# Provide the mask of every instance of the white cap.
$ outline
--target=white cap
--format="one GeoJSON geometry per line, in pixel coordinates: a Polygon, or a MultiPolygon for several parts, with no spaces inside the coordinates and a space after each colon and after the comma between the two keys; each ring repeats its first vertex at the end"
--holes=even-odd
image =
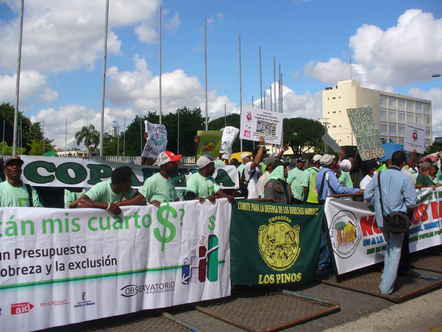
{"type": "Polygon", "coordinates": [[[221,159],[224,160],[228,160],[230,156],[230,154],[228,153],[224,153],[223,155],[222,153],[221,159]]]}
{"type": "Polygon", "coordinates": [[[350,160],[346,159],[345,159],[341,161],[339,165],[342,171],[347,172],[349,172],[351,169],[352,165],[350,160]]]}
{"type": "Polygon", "coordinates": [[[210,158],[212,157],[205,155],[203,155],[199,157],[196,164],[197,164],[199,170],[214,162],[213,158],[210,158]]]}
{"type": "Polygon", "coordinates": [[[320,159],[322,158],[322,155],[319,154],[315,154],[312,159],[313,162],[317,162],[321,160],[320,159]]]}
{"type": "Polygon", "coordinates": [[[332,164],[336,156],[328,154],[324,154],[321,158],[320,160],[320,164],[326,166],[328,166],[332,164]]]}

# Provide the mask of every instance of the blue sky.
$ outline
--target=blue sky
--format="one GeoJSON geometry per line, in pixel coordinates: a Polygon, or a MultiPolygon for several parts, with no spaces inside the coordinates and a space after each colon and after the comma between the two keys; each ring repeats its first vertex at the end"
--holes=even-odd
{"type": "MultiPolygon", "coordinates": [[[[158,9],[161,3],[164,11],[163,58],[163,92],[165,113],[182,106],[199,106],[203,104],[204,73],[203,60],[203,42],[204,18],[209,18],[209,110],[211,117],[220,116],[226,103],[229,111],[237,112],[239,100],[237,37],[241,33],[243,70],[244,104],[259,97],[258,64],[258,47],[262,46],[264,85],[268,88],[273,80],[273,55],[281,65],[284,77],[285,109],[289,116],[320,117],[320,93],[323,88],[350,77],[349,59],[351,55],[353,77],[361,81],[363,85],[433,100],[433,134],[442,133],[442,79],[431,79],[431,73],[442,73],[442,2],[438,0],[342,1],[310,0],[245,1],[159,0],[111,0],[106,126],[115,121],[127,124],[134,116],[158,108],[159,45],[158,40],[158,9]]],[[[70,136],[83,125],[93,123],[98,127],[101,103],[103,26],[105,0],[86,1],[27,0],[24,31],[21,109],[35,121],[45,121],[45,133],[60,145],[64,145],[64,120],[68,119],[70,136]]],[[[0,55],[0,101],[14,102],[14,94],[18,27],[18,0],[0,0],[0,41],[4,47],[0,55]]]]}

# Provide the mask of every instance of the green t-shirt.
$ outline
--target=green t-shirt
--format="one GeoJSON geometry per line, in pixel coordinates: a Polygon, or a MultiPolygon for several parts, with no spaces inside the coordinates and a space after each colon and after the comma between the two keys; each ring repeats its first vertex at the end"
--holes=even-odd
{"type": "Polygon", "coordinates": [[[65,208],[69,208],[69,205],[83,195],[86,191],[87,190],[83,190],[80,192],[73,192],[68,189],[64,189],[64,202],[65,208]]]}
{"type": "Polygon", "coordinates": [[[351,188],[353,188],[353,183],[349,172],[347,172],[341,171],[341,174],[338,180],[339,180],[339,183],[346,187],[351,188]]]}
{"type": "Polygon", "coordinates": [[[197,197],[202,198],[207,198],[220,190],[220,187],[215,181],[212,177],[204,177],[198,172],[191,175],[186,181],[186,190],[194,193],[197,197]]]}
{"type": "Polygon", "coordinates": [[[425,186],[432,186],[434,184],[432,180],[429,176],[421,175],[423,174],[418,174],[416,181],[416,185],[425,186]]]}
{"type": "Polygon", "coordinates": [[[136,194],[135,190],[131,189],[126,193],[116,193],[112,191],[111,184],[111,180],[106,180],[92,186],[84,195],[85,195],[90,199],[97,202],[106,203],[113,203],[132,198],[136,194]]]}
{"type": "MultiPolygon", "coordinates": [[[[3,181],[5,182],[0,183],[0,207],[29,207],[29,195],[25,184],[20,187],[16,187],[11,185],[7,181],[3,181]]],[[[42,204],[40,203],[38,195],[34,188],[32,188],[32,199],[34,207],[42,207],[42,204]]]]}
{"type": "Polygon", "coordinates": [[[304,193],[304,187],[308,187],[309,183],[309,172],[306,172],[297,168],[294,168],[288,172],[288,176],[287,181],[291,188],[293,195],[294,198],[298,200],[303,201],[305,200],[304,193]]]}
{"type": "Polygon", "coordinates": [[[147,202],[156,201],[161,203],[172,202],[177,199],[177,194],[171,178],[165,178],[159,172],[146,179],[143,185],[139,190],[139,191],[145,198],[147,202]]]}

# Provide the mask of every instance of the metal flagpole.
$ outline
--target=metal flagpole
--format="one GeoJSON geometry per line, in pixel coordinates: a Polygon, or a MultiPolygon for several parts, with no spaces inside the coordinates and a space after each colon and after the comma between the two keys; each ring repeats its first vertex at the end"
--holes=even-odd
{"type": "Polygon", "coordinates": [[[3,134],[2,138],[3,136],[2,141],[3,142],[2,149],[2,155],[4,155],[5,139],[5,129],[6,121],[4,118],[3,123],[3,134]]]}
{"type": "Polygon", "coordinates": [[[225,124],[225,128],[227,125],[227,107],[225,103],[224,108],[224,118],[225,122],[224,120],[225,124]]]}
{"type": "Polygon", "coordinates": [[[106,82],[107,60],[107,54],[108,34],[108,30],[109,8],[109,0],[106,0],[106,6],[105,23],[105,27],[104,50],[104,58],[103,69],[102,98],[101,120],[100,137],[100,157],[103,157],[103,151],[104,129],[104,114],[105,104],[106,82]]]}
{"type": "Polygon", "coordinates": [[[160,48],[160,55],[159,64],[160,68],[159,79],[159,123],[162,124],[162,6],[160,6],[159,17],[159,28],[160,48]]]}
{"type": "Polygon", "coordinates": [[[276,90],[276,59],[277,58],[273,57],[273,92],[273,97],[272,102],[274,103],[273,110],[273,111],[277,112],[276,102],[277,98],[276,100],[277,95],[276,90]]]}
{"type": "Polygon", "coordinates": [[[208,20],[206,17],[205,21],[204,40],[204,51],[205,71],[205,129],[207,132],[208,128],[208,69],[207,60],[208,62],[207,55],[207,28],[208,20]]]}
{"type": "Polygon", "coordinates": [[[140,155],[142,154],[143,150],[143,122],[141,115],[140,117],[140,155]]]}
{"type": "Polygon", "coordinates": [[[12,156],[14,157],[16,156],[17,138],[18,113],[19,112],[20,90],[21,63],[22,43],[23,28],[24,10],[24,0],[21,0],[21,7],[20,30],[19,34],[18,53],[17,66],[16,89],[16,105],[14,114],[13,141],[13,145],[12,156]]]}
{"type": "Polygon", "coordinates": [[[273,88],[271,84],[270,89],[270,111],[273,111],[273,88]]]}
{"type": "Polygon", "coordinates": [[[181,111],[177,110],[177,116],[178,120],[177,129],[177,152],[179,155],[180,151],[180,112],[181,111]]]}
{"type": "Polygon", "coordinates": [[[281,113],[284,113],[284,106],[283,108],[284,102],[283,87],[283,74],[281,71],[281,113]]]}
{"type": "Polygon", "coordinates": [[[279,64],[278,69],[278,112],[282,113],[281,95],[282,94],[281,79],[281,64],[279,64]]]}
{"type": "MultiPolygon", "coordinates": [[[[239,33],[238,35],[238,53],[239,69],[239,73],[240,91],[240,119],[242,119],[242,107],[243,109],[242,100],[242,69],[241,50],[241,37],[239,33]]],[[[243,149],[243,141],[241,138],[240,143],[240,150],[242,153],[243,149]]]]}
{"type": "Polygon", "coordinates": [[[125,151],[126,146],[126,142],[125,137],[127,128],[126,127],[126,118],[124,121],[123,128],[124,126],[123,142],[123,156],[126,156],[126,149],[125,151]]]}
{"type": "Polygon", "coordinates": [[[260,108],[263,109],[263,95],[262,78],[262,54],[261,47],[259,47],[259,71],[260,89],[260,108]]]}
{"type": "Polygon", "coordinates": [[[67,118],[65,118],[65,150],[67,150],[67,118]]]}

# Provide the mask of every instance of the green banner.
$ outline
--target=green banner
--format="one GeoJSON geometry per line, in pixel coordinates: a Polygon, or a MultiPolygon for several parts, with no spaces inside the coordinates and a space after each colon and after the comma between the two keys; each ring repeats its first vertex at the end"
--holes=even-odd
{"type": "Polygon", "coordinates": [[[323,217],[323,208],[316,205],[290,205],[252,201],[238,201],[232,212],[232,219],[230,236],[231,250],[231,279],[233,285],[261,285],[276,286],[287,285],[303,287],[311,283],[314,279],[318,264],[319,254],[321,224],[323,217]]]}

